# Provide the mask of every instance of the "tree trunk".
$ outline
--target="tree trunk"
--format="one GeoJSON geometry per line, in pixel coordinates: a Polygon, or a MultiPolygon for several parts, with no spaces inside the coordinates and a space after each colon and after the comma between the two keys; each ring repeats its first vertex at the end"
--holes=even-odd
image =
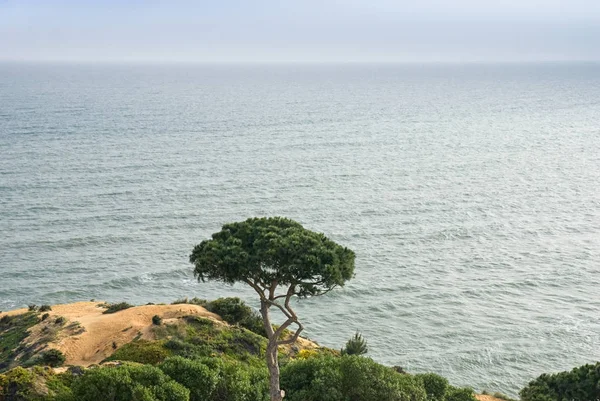
{"type": "Polygon", "coordinates": [[[270,401],[282,401],[283,397],[281,393],[280,384],[280,372],[278,362],[278,350],[277,339],[274,334],[274,330],[270,321],[269,310],[269,305],[265,302],[261,300],[261,313],[267,334],[268,338],[268,343],[266,353],[266,360],[270,378],[269,382],[270,386],[270,401]]]}

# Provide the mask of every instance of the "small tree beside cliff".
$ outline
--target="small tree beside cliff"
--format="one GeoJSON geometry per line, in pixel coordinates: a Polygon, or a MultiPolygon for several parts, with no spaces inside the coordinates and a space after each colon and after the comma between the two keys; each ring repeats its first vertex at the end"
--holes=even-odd
{"type": "Polygon", "coordinates": [[[254,289],[260,298],[260,310],[268,339],[266,359],[270,375],[270,396],[272,401],[282,401],[282,396],[279,383],[278,346],[295,342],[304,328],[290,305],[291,297],[304,297],[321,295],[337,287],[342,285],[353,276],[355,255],[353,251],[330,240],[323,234],[307,230],[295,221],[280,217],[271,218],[251,218],[245,221],[223,225],[221,232],[214,233],[211,239],[203,241],[194,248],[190,258],[195,267],[194,274],[200,281],[215,280],[230,284],[242,282],[254,289]],[[283,314],[286,319],[282,325],[275,329],[272,324],[270,314],[271,307],[283,314]],[[292,325],[296,325],[296,332],[291,338],[281,339],[282,332],[292,325]]]}

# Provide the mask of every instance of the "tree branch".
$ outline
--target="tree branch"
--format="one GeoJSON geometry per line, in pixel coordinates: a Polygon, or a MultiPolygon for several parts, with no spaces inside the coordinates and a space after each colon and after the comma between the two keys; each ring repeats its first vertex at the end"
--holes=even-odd
{"type": "Polygon", "coordinates": [[[267,299],[263,300],[269,305],[271,305],[277,307],[288,319],[292,319],[293,317],[283,306],[276,302],[267,299]]]}
{"type": "Polygon", "coordinates": [[[257,292],[260,297],[261,300],[266,300],[266,297],[262,288],[255,283],[247,279],[242,280],[247,283],[249,285],[257,292]]]}
{"type": "Polygon", "coordinates": [[[295,333],[293,337],[290,339],[279,341],[277,341],[277,345],[283,345],[292,344],[296,342],[300,335],[300,334],[304,328],[301,323],[297,321],[298,322],[294,322],[298,325],[298,328],[295,333]]]}

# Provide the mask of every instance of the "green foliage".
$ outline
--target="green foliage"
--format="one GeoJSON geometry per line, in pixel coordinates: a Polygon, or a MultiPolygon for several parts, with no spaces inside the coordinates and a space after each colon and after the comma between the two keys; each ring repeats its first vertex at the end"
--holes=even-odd
{"type": "Polygon", "coordinates": [[[125,302],[120,302],[122,303],[110,304],[107,308],[103,313],[104,314],[109,314],[113,313],[130,308],[135,306],[125,302]]]}
{"type": "Polygon", "coordinates": [[[419,374],[415,375],[415,378],[421,381],[425,390],[427,394],[428,400],[435,401],[443,401],[447,390],[449,385],[448,380],[443,377],[433,373],[426,373],[424,374],[419,374]]]}
{"type": "Polygon", "coordinates": [[[51,306],[46,304],[45,304],[41,306],[40,307],[38,311],[41,312],[47,312],[52,310],[51,306]]]}
{"type": "Polygon", "coordinates": [[[199,358],[199,362],[209,367],[209,369],[217,374],[217,383],[208,401],[268,401],[268,372],[264,366],[258,367],[226,358],[199,358]]]}
{"type": "Polygon", "coordinates": [[[33,326],[39,322],[38,318],[34,312],[30,312],[12,316],[5,315],[0,320],[0,372],[5,371],[16,365],[15,358],[19,353],[21,343],[28,335],[28,330],[33,326]]]}
{"type": "Polygon", "coordinates": [[[209,302],[205,303],[204,307],[208,310],[218,315],[229,324],[242,326],[253,332],[262,336],[267,337],[262,318],[240,299],[241,298],[233,297],[231,298],[222,298],[209,302]]]}
{"type": "Polygon", "coordinates": [[[219,379],[218,372],[199,362],[181,357],[174,357],[166,359],[159,367],[167,375],[190,390],[190,401],[202,401],[209,400],[216,388],[219,379]]]}
{"type": "Polygon", "coordinates": [[[412,376],[399,374],[391,368],[386,367],[376,363],[370,359],[357,356],[346,355],[338,358],[329,356],[322,356],[292,361],[283,367],[281,374],[281,384],[286,393],[286,399],[293,401],[344,401],[348,400],[371,401],[425,401],[427,396],[421,382],[412,376]]]}
{"type": "Polygon", "coordinates": [[[60,350],[55,349],[51,349],[44,352],[39,356],[35,364],[48,366],[53,367],[58,367],[63,365],[66,359],[64,355],[60,350]]]}
{"type": "Polygon", "coordinates": [[[38,367],[31,369],[26,369],[22,367],[17,367],[0,376],[0,400],[7,401],[75,401],[69,399],[70,389],[62,382],[62,378],[57,375],[47,368],[38,367]]]}
{"type": "Polygon", "coordinates": [[[152,318],[152,321],[153,325],[158,325],[159,327],[162,323],[162,318],[160,316],[156,315],[155,314],[152,318]]]}
{"type": "Polygon", "coordinates": [[[219,315],[227,322],[231,324],[237,324],[252,316],[253,312],[251,308],[246,305],[240,298],[235,297],[233,298],[220,298],[207,304],[208,310],[219,315]]]}
{"type": "Polygon", "coordinates": [[[163,361],[168,357],[172,355],[172,352],[164,347],[164,341],[153,341],[139,340],[125,344],[116,350],[111,356],[106,359],[108,361],[120,360],[121,361],[128,361],[146,364],[155,365],[163,361]]]}
{"type": "Polygon", "coordinates": [[[225,224],[221,231],[212,235],[212,239],[203,241],[193,249],[189,261],[195,265],[194,274],[200,280],[214,280],[230,283],[250,281],[269,285],[274,282],[281,286],[295,285],[295,293],[300,296],[318,295],[337,286],[343,285],[345,281],[352,277],[354,269],[354,252],[331,241],[325,235],[305,229],[298,223],[290,219],[279,217],[270,218],[250,218],[243,222],[225,224]]]}
{"type": "Polygon", "coordinates": [[[0,399],[20,401],[41,399],[40,396],[41,389],[36,376],[32,371],[21,367],[17,367],[0,376],[0,399]]]}
{"type": "Polygon", "coordinates": [[[41,316],[41,320],[44,321],[51,315],[49,313],[45,313],[41,316]]]}
{"type": "Polygon", "coordinates": [[[261,363],[258,357],[264,354],[266,347],[266,339],[241,327],[229,327],[216,324],[211,320],[193,316],[185,317],[186,325],[166,325],[153,329],[157,338],[169,339],[165,344],[165,348],[169,349],[176,355],[192,358],[208,356],[224,355],[230,358],[244,361],[253,364],[261,363]]]}
{"type": "Polygon", "coordinates": [[[341,355],[365,355],[368,351],[367,343],[359,332],[356,332],[352,338],[347,342],[345,346],[341,351],[341,355]]]}
{"type": "Polygon", "coordinates": [[[189,390],[166,375],[158,368],[146,365],[124,365],[116,367],[104,367],[88,370],[81,376],[74,381],[72,388],[74,398],[79,401],[189,401],[189,390]]]}
{"type": "Polygon", "coordinates": [[[61,326],[65,324],[67,320],[66,318],[62,316],[58,316],[55,320],[55,322],[54,323],[59,326],[61,326]]]}
{"type": "Polygon", "coordinates": [[[29,304],[31,305],[28,305],[28,311],[30,312],[34,312],[38,310],[38,309],[37,305],[33,304],[29,304]]]}
{"type": "Polygon", "coordinates": [[[472,389],[467,387],[463,388],[459,388],[452,386],[448,386],[445,398],[445,401],[478,401],[475,397],[472,389]]]}
{"type": "Polygon", "coordinates": [[[172,305],[179,304],[192,304],[204,307],[209,303],[207,300],[198,298],[196,297],[189,299],[187,297],[178,299],[171,303],[172,305]]]}
{"type": "Polygon", "coordinates": [[[516,400],[510,397],[505,394],[499,392],[495,392],[493,395],[493,397],[507,401],[516,401],[516,400]]]}
{"type": "Polygon", "coordinates": [[[575,368],[570,371],[553,374],[543,374],[531,382],[519,392],[522,401],[539,401],[570,400],[579,401],[596,400],[600,399],[600,362],[593,364],[588,364],[575,368]]]}

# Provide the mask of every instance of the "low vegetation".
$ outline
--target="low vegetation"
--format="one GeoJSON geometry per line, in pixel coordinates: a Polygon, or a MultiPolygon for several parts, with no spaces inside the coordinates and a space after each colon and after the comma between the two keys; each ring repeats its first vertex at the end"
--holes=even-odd
{"type": "Polygon", "coordinates": [[[190,299],[184,298],[176,300],[171,304],[192,304],[201,306],[209,311],[218,315],[225,321],[231,325],[237,325],[245,328],[253,332],[262,336],[267,337],[262,319],[259,314],[243,302],[240,298],[234,297],[220,298],[213,301],[208,301],[203,299],[195,298],[190,299]]]}
{"type": "MultiPolygon", "coordinates": [[[[29,332],[39,333],[40,341],[48,341],[60,330],[75,334],[82,325],[58,316],[41,320],[40,308],[17,315],[0,317],[0,401],[270,401],[269,374],[265,361],[267,338],[247,328],[249,321],[258,315],[237,297],[209,302],[196,299],[185,300],[185,304],[200,304],[223,317],[229,324],[197,316],[186,316],[174,319],[153,318],[150,328],[154,340],[135,339],[129,343],[119,345],[111,356],[100,365],[87,368],[71,367],[64,373],[55,373],[53,368],[65,365],[65,356],[59,350],[24,344],[29,332]]],[[[346,343],[341,352],[325,348],[280,349],[281,387],[286,393],[285,400],[294,401],[475,401],[473,389],[453,387],[444,377],[431,373],[410,375],[398,367],[387,367],[363,356],[367,346],[359,332],[346,343]]],[[[542,375],[528,384],[520,393],[522,401],[544,401],[563,400],[584,401],[600,399],[600,363],[585,365],[568,372],[542,375]]],[[[496,392],[493,397],[512,401],[509,397],[496,392]]]]}
{"type": "MultiPolygon", "coordinates": [[[[106,306],[106,310],[102,313],[104,314],[108,314],[115,313],[119,311],[134,307],[134,305],[132,305],[126,302],[120,302],[122,303],[109,304],[106,306]]],[[[100,305],[104,306],[107,304],[102,304],[100,305]]]]}
{"type": "MultiPolygon", "coordinates": [[[[5,314],[0,320],[0,373],[9,369],[15,366],[20,362],[15,358],[24,352],[25,347],[22,343],[24,339],[28,336],[28,332],[30,328],[37,324],[40,320],[35,312],[29,312],[23,314],[11,316],[5,314]]],[[[30,358],[21,356],[21,364],[30,358]]]]}
{"type": "Polygon", "coordinates": [[[577,401],[600,400],[600,362],[594,364],[588,364],[575,368],[570,371],[562,372],[554,374],[543,374],[531,382],[524,388],[520,392],[521,401],[526,401],[573,400],[577,401]]]}
{"type": "Polygon", "coordinates": [[[363,355],[368,352],[368,348],[366,340],[362,336],[359,332],[356,332],[354,336],[347,342],[345,346],[341,351],[341,355],[363,355]]]}

